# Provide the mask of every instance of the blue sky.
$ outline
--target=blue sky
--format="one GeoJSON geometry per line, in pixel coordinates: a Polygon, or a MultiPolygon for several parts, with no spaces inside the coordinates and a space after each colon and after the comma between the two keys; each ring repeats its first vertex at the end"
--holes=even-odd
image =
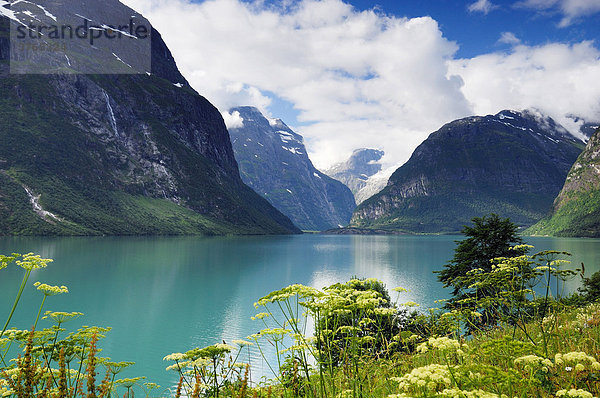
{"type": "MultiPolygon", "coordinates": [[[[456,41],[459,45],[458,57],[472,57],[484,53],[510,48],[497,42],[502,32],[512,32],[525,43],[532,45],[544,44],[550,42],[568,42],[600,39],[600,13],[590,13],[580,16],[567,27],[558,27],[564,16],[559,7],[552,7],[542,10],[520,5],[515,1],[491,1],[492,9],[487,13],[476,11],[469,11],[469,7],[474,1],[427,0],[419,1],[379,1],[351,0],[351,4],[362,10],[377,6],[387,13],[407,17],[430,16],[438,22],[443,33],[450,40],[456,41]]],[[[544,3],[551,4],[552,0],[544,3]]]]}
{"type": "Polygon", "coordinates": [[[579,125],[567,116],[576,115],[588,121],[600,121],[600,0],[475,0],[462,2],[445,0],[402,1],[328,0],[123,0],[129,5],[146,16],[161,33],[185,77],[196,90],[216,105],[229,125],[240,125],[239,115],[227,112],[233,106],[254,105],[268,116],[281,119],[305,137],[308,152],[317,167],[324,168],[343,160],[356,148],[367,147],[382,149],[386,152],[383,162],[392,169],[407,160],[413,151],[429,134],[448,122],[466,116],[496,113],[504,109],[534,109],[555,119],[576,135],[579,125]]]}

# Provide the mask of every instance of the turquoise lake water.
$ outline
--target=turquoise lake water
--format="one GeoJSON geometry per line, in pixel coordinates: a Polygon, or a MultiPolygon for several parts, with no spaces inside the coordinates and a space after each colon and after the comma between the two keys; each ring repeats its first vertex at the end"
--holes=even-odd
{"type": "MultiPolygon", "coordinates": [[[[46,310],[83,312],[85,316],[65,326],[70,330],[81,325],[112,326],[112,330],[100,344],[103,356],[109,356],[118,361],[136,361],[123,377],[143,375],[167,388],[177,382],[177,376],[164,370],[169,363],[161,361],[165,355],[247,336],[260,330],[263,325],[249,318],[256,313],[252,303],[270,292],[296,282],[319,288],[347,280],[354,276],[379,278],[390,288],[400,286],[411,290],[400,297],[400,301],[416,301],[423,308],[434,307],[434,301],[448,296],[432,271],[441,269],[452,257],[458,236],[339,236],[304,235],[265,237],[111,237],[77,238],[0,238],[0,254],[33,252],[55,260],[49,267],[33,273],[10,327],[29,329],[35,319],[42,295],[31,285],[36,281],[69,287],[69,294],[48,298],[46,310]]],[[[587,276],[600,269],[600,239],[526,238],[538,250],[552,249],[572,252],[574,266],[584,262],[587,276]]],[[[2,322],[10,309],[23,274],[20,268],[13,266],[0,272],[0,318],[2,322]]],[[[265,364],[256,352],[250,357],[255,375],[268,374],[265,364]]],[[[567,284],[567,290],[576,290],[580,280],[575,279],[567,284]]],[[[45,320],[37,328],[51,326],[45,320]]]]}

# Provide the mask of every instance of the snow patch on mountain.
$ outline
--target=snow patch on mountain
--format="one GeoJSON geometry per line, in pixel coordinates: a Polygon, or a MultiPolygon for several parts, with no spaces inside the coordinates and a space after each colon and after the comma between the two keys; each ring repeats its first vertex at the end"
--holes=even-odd
{"type": "Polygon", "coordinates": [[[13,10],[9,9],[10,5],[11,5],[8,1],[4,0],[0,0],[0,15],[6,17],[19,23],[21,23],[21,22],[16,16],[13,10]]]}

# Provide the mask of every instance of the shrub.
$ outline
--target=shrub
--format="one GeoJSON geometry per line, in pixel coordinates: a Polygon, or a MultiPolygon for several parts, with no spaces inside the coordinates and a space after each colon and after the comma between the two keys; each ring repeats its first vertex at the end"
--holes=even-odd
{"type": "Polygon", "coordinates": [[[583,278],[582,282],[583,286],[577,290],[584,296],[584,297],[587,302],[591,302],[596,301],[600,299],[600,271],[596,271],[590,278],[583,278]]]}

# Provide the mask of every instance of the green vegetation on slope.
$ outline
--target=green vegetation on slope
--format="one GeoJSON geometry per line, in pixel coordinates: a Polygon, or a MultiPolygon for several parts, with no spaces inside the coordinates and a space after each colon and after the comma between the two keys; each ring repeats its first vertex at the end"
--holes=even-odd
{"type": "Polygon", "coordinates": [[[570,170],[563,188],[555,201],[553,212],[524,232],[534,235],[568,236],[573,237],[600,237],[600,179],[598,171],[600,164],[599,152],[600,144],[600,128],[590,139],[586,147],[570,170]]]}
{"type": "Polygon", "coordinates": [[[552,215],[541,220],[536,224],[525,231],[524,234],[534,235],[568,237],[600,237],[600,191],[594,190],[585,192],[575,192],[569,194],[569,200],[552,215]]]}
{"type": "MultiPolygon", "coordinates": [[[[36,235],[153,234],[253,234],[298,232],[289,220],[242,183],[234,169],[225,170],[201,154],[164,126],[178,126],[185,122],[176,100],[190,106],[205,101],[190,89],[174,87],[170,82],[157,77],[121,76],[91,76],[77,80],[54,80],[38,76],[23,76],[0,79],[0,118],[2,125],[0,132],[0,215],[0,234],[36,235]],[[95,125],[98,121],[78,107],[82,105],[77,101],[94,101],[81,93],[66,94],[60,90],[98,90],[99,85],[112,97],[125,101],[124,108],[136,113],[121,122],[122,133],[129,137],[112,137],[98,130],[107,127],[95,125]],[[60,219],[44,219],[36,214],[25,191],[25,187],[31,190],[44,210],[57,215],[60,219]],[[156,167],[169,166],[173,180],[172,184],[156,167]],[[177,194],[163,190],[173,186],[177,194]],[[153,151],[149,140],[157,144],[153,151]],[[173,120],[165,119],[170,114],[173,120]]],[[[211,128],[211,114],[194,117],[206,119],[207,130],[211,128]]],[[[106,114],[106,102],[98,108],[106,114]]]]}
{"type": "MultiPolygon", "coordinates": [[[[520,224],[529,224],[533,220],[538,219],[544,215],[538,209],[549,207],[549,201],[544,195],[528,194],[515,194],[508,198],[502,197],[502,193],[491,195],[465,193],[460,195],[442,194],[434,196],[406,198],[391,211],[375,219],[364,219],[357,223],[360,227],[392,230],[410,233],[458,233],[464,225],[467,219],[495,212],[503,216],[510,216],[520,224]]],[[[377,201],[386,194],[385,189],[377,195],[360,204],[365,207],[377,206],[377,201]]]]}

